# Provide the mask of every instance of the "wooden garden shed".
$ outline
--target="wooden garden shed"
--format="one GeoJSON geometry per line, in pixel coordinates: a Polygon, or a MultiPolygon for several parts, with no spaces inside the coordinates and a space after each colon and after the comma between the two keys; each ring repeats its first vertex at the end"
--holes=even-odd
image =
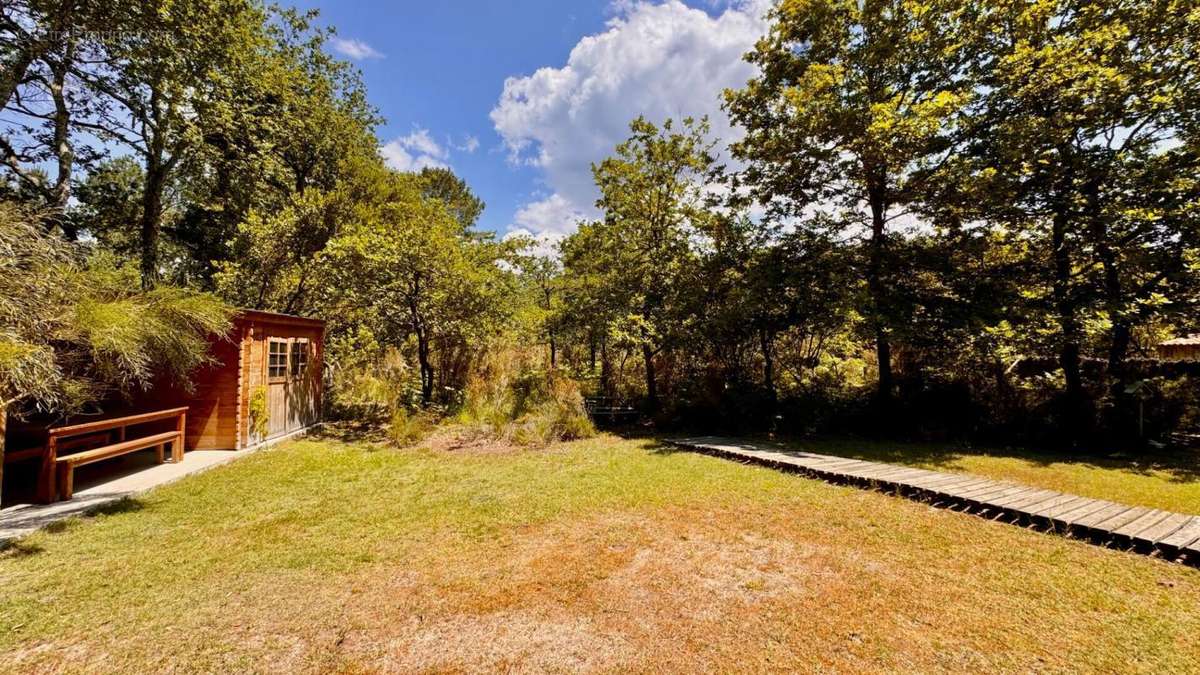
{"type": "Polygon", "coordinates": [[[1163,360],[1190,361],[1200,360],[1200,334],[1191,334],[1185,337],[1168,340],[1158,344],[1156,349],[1158,357],[1163,360]]]}
{"type": "Polygon", "coordinates": [[[137,406],[145,409],[187,405],[185,450],[238,450],[302,432],[319,421],[321,410],[324,322],[317,319],[253,310],[241,310],[235,317],[233,330],[226,339],[214,339],[211,352],[214,362],[201,368],[193,376],[194,388],[190,393],[169,382],[153,388],[137,406]]]}
{"type": "Polygon", "coordinates": [[[75,468],[136,452],[153,449],[160,464],[166,461],[168,447],[172,461],[183,462],[185,450],[240,450],[301,433],[320,421],[321,407],[324,322],[316,319],[252,310],[239,310],[228,335],[210,337],[210,362],[195,371],[190,390],[165,375],[146,391],[129,399],[116,398],[103,403],[101,413],[54,421],[32,420],[11,425],[5,430],[8,449],[4,456],[5,465],[26,466],[26,475],[37,475],[24,486],[33,488],[33,499],[42,503],[72,498],[75,468]]]}

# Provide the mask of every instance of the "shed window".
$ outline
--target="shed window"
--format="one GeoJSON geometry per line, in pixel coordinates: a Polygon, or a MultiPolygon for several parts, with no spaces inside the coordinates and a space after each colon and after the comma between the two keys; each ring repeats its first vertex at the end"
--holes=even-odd
{"type": "Polygon", "coordinates": [[[308,345],[307,340],[297,340],[292,346],[290,365],[291,365],[291,377],[297,377],[303,376],[307,372],[308,358],[308,345]]]}
{"type": "Polygon", "coordinates": [[[268,377],[271,379],[283,378],[287,375],[288,361],[288,346],[285,341],[271,340],[268,344],[269,349],[268,356],[268,377]]]}

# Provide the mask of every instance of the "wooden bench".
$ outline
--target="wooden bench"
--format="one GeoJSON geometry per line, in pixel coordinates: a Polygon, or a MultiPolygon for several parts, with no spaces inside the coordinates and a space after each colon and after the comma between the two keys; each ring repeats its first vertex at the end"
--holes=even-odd
{"type": "Polygon", "coordinates": [[[47,442],[42,455],[42,465],[38,480],[38,502],[51,502],[57,499],[70,499],[73,494],[73,474],[76,467],[150,448],[156,448],[158,461],[165,462],[165,446],[170,443],[172,451],[172,461],[182,461],[185,435],[187,406],[49,429],[47,442]],[[78,452],[59,456],[59,451],[77,444],[79,438],[116,431],[116,442],[106,443],[78,452]],[[174,419],[174,429],[137,438],[126,439],[128,427],[161,421],[174,419]]]}
{"type": "Polygon", "coordinates": [[[173,449],[182,446],[183,433],[177,431],[169,431],[67,455],[56,458],[57,491],[59,499],[68,500],[73,497],[73,474],[76,467],[119,456],[144,449],[155,448],[157,452],[157,460],[161,465],[165,460],[165,444],[171,444],[173,449]]]}
{"type": "Polygon", "coordinates": [[[614,425],[636,421],[640,413],[636,409],[627,405],[619,404],[612,397],[587,397],[584,401],[586,411],[596,424],[601,424],[602,420],[614,425]]]}

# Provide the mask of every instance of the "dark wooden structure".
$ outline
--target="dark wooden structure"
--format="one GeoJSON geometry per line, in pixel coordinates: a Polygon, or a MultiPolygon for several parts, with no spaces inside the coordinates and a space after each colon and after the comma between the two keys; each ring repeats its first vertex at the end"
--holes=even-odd
{"type": "Polygon", "coordinates": [[[585,397],[584,402],[586,412],[597,426],[615,426],[632,423],[637,421],[639,414],[635,408],[622,403],[611,397],[598,396],[594,397],[585,397]]]}
{"type": "Polygon", "coordinates": [[[165,446],[171,446],[172,461],[178,462],[183,459],[183,446],[187,407],[169,409],[54,428],[49,430],[48,437],[42,456],[42,466],[39,473],[38,500],[44,502],[71,498],[73,494],[74,472],[76,467],[150,448],[155,449],[158,463],[165,462],[165,446]],[[66,449],[72,439],[94,447],[59,456],[60,448],[66,449]],[[142,433],[128,439],[130,426],[142,429],[142,433]],[[87,439],[94,439],[99,435],[104,439],[98,444],[87,439]]]}
{"type": "Polygon", "coordinates": [[[1200,334],[1192,334],[1185,337],[1177,338],[1165,341],[1156,346],[1157,355],[1161,360],[1182,361],[1200,361],[1200,334]]]}

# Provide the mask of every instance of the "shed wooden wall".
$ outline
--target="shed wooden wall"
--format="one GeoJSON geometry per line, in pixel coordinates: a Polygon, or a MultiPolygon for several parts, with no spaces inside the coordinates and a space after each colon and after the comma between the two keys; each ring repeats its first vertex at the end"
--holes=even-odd
{"type": "Polygon", "coordinates": [[[1200,360],[1200,344],[1159,344],[1156,349],[1159,358],[1165,360],[1184,360],[1191,361],[1200,360]]]}
{"type": "Polygon", "coordinates": [[[249,433],[249,400],[255,388],[266,384],[267,338],[307,338],[311,345],[308,371],[308,386],[312,387],[316,409],[319,413],[321,396],[324,326],[322,321],[254,311],[244,310],[235,318],[233,332],[225,339],[212,339],[211,354],[216,362],[200,368],[193,376],[194,390],[189,393],[166,379],[133,402],[135,410],[152,410],[185,405],[189,407],[185,450],[234,450],[244,448],[262,439],[251,439],[249,433]]]}
{"type": "Polygon", "coordinates": [[[249,411],[249,401],[255,390],[267,385],[268,338],[305,338],[311,344],[307,374],[307,384],[312,390],[317,413],[321,410],[324,324],[317,320],[263,313],[249,312],[242,319],[242,338],[240,346],[241,366],[237,373],[240,396],[236,420],[237,437],[240,449],[265,439],[251,438],[249,411]]]}
{"type": "Polygon", "coordinates": [[[189,392],[170,380],[163,380],[146,393],[135,397],[133,410],[139,411],[188,406],[185,450],[235,449],[237,441],[236,413],[238,405],[237,370],[239,359],[239,345],[237,328],[227,339],[213,338],[209,352],[216,362],[200,367],[192,376],[194,388],[189,392]]]}

